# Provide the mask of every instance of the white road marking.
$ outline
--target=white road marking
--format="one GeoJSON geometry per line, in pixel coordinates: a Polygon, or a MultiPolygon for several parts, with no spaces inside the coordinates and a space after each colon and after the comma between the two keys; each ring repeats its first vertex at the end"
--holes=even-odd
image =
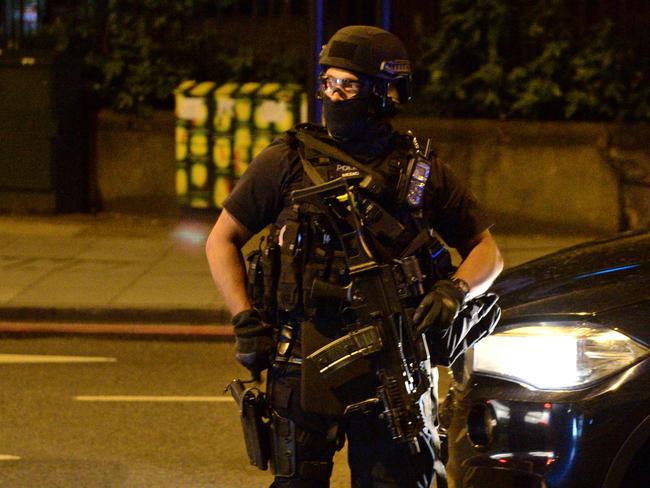
{"type": "Polygon", "coordinates": [[[19,460],[22,459],[18,456],[2,454],[0,454],[0,461],[12,461],[19,460]]]}
{"type": "Polygon", "coordinates": [[[35,364],[58,363],[93,363],[116,362],[116,358],[104,357],[71,356],[47,355],[41,355],[5,354],[0,354],[0,364],[17,364],[28,363],[35,364]]]}
{"type": "Polygon", "coordinates": [[[75,396],[74,399],[78,401],[95,402],[224,402],[226,403],[235,401],[229,396],[150,396],[128,395],[97,395],[95,396],[75,396]]]}

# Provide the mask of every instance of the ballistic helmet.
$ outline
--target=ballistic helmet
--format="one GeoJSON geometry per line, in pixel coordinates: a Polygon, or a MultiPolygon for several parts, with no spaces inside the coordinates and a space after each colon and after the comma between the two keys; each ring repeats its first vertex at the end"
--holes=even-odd
{"type": "Polygon", "coordinates": [[[371,26],[355,25],[342,28],[335,33],[321,51],[319,61],[324,68],[331,67],[343,69],[366,76],[377,82],[376,86],[379,90],[378,96],[385,98],[388,84],[393,84],[397,89],[401,102],[407,102],[411,97],[411,67],[405,47],[399,38],[393,34],[382,29],[371,26]]]}

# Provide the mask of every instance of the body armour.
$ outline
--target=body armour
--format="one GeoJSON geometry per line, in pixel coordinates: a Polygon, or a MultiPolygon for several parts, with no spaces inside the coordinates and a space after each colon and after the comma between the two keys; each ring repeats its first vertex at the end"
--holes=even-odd
{"type": "MultiPolygon", "coordinates": [[[[420,273],[423,287],[448,276],[452,271],[449,254],[439,241],[431,236],[422,218],[423,187],[426,182],[422,161],[417,158],[418,145],[413,136],[394,134],[392,143],[393,149],[385,156],[359,168],[342,159],[352,157],[334,147],[340,158],[303,142],[302,135],[331,147],[331,140],[322,127],[302,123],[289,133],[291,143],[295,145],[302,160],[318,173],[321,183],[341,178],[353,182],[359,188],[355,203],[361,210],[375,250],[385,261],[406,259],[405,268],[415,259],[420,270],[406,270],[407,274],[420,273]],[[419,205],[408,204],[409,197],[413,203],[419,198],[419,205]],[[411,181],[422,183],[421,188],[413,189],[417,185],[411,181]]],[[[341,317],[341,309],[335,305],[342,298],[333,287],[345,287],[349,282],[343,250],[334,230],[319,210],[308,204],[296,204],[283,209],[260,248],[248,256],[249,266],[248,290],[254,306],[265,312],[266,319],[275,324],[295,319],[312,319],[317,316],[341,317]],[[318,282],[316,291],[313,285],[316,278],[318,282]]],[[[305,170],[300,187],[305,188],[318,184],[305,170]]],[[[416,290],[409,290],[410,294],[417,295],[416,290]]]]}
{"type": "MultiPolygon", "coordinates": [[[[342,178],[357,190],[350,197],[349,206],[354,206],[361,217],[374,254],[379,256],[382,262],[394,263],[400,300],[408,309],[415,308],[425,291],[437,280],[448,277],[452,271],[449,253],[437,240],[431,237],[422,217],[422,206],[429,164],[412,136],[393,134],[392,149],[382,158],[361,164],[349,155],[332,146],[326,132],[320,128],[305,124],[288,133],[300,156],[305,170],[300,187],[304,190],[342,178]]],[[[353,297],[347,296],[350,283],[348,264],[344,247],[338,236],[353,231],[349,215],[342,215],[336,229],[317,206],[302,202],[284,208],[261,248],[249,256],[249,290],[254,306],[263,310],[266,319],[280,330],[279,351],[295,362],[354,330],[356,318],[348,306],[353,297]],[[289,330],[292,338],[282,337],[289,330]]],[[[301,404],[305,410],[326,414],[342,414],[345,404],[320,383],[319,375],[306,363],[303,367],[301,404]]],[[[374,389],[369,362],[367,371],[361,372],[351,385],[355,392],[374,389]]]]}

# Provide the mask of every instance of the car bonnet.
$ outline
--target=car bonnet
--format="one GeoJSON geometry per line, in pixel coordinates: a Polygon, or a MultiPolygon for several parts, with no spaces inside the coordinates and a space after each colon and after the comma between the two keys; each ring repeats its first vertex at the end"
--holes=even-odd
{"type": "Polygon", "coordinates": [[[643,342],[648,343],[650,315],[650,232],[625,234],[621,237],[586,243],[560,251],[508,270],[495,283],[493,290],[500,295],[504,323],[524,321],[532,317],[553,320],[561,317],[567,319],[588,316],[596,316],[608,325],[612,322],[629,334],[641,338],[643,342]]]}

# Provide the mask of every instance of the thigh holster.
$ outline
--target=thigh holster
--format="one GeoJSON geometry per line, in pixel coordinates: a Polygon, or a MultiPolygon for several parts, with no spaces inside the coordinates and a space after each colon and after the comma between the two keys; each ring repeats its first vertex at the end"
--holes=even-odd
{"type": "Polygon", "coordinates": [[[271,462],[272,471],[275,476],[282,477],[293,477],[296,471],[296,442],[295,425],[293,421],[287,418],[281,416],[274,411],[271,416],[271,447],[272,449],[271,462]]]}

